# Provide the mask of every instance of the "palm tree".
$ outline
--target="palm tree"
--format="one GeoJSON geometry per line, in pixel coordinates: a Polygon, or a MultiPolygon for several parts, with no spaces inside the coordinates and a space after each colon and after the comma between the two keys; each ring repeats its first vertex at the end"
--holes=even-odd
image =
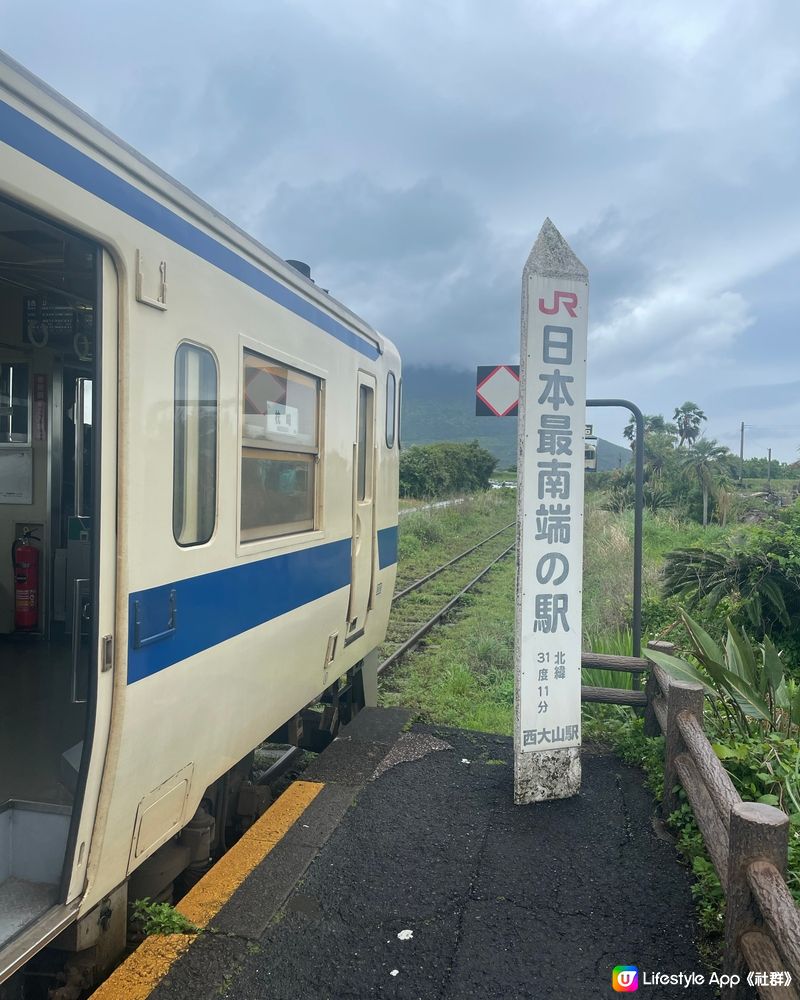
{"type": "Polygon", "coordinates": [[[660,431],[652,433],[645,433],[645,456],[646,478],[660,479],[665,471],[671,466],[675,452],[673,436],[669,432],[660,431]]]}
{"type": "MultiPolygon", "coordinates": [[[[645,436],[651,433],[660,433],[674,436],[678,434],[678,429],[675,425],[666,421],[663,415],[659,414],[644,414],[643,419],[645,436]]],[[[623,436],[630,441],[632,450],[635,450],[636,426],[635,419],[632,414],[623,431],[623,436]]]]}
{"type": "Polygon", "coordinates": [[[691,446],[699,435],[701,422],[707,420],[706,414],[694,403],[688,400],[681,406],[675,408],[673,418],[676,422],[679,436],[679,447],[686,442],[691,446]]]}
{"type": "Polygon", "coordinates": [[[712,439],[700,439],[690,447],[681,460],[681,465],[686,473],[696,476],[701,488],[703,497],[703,528],[708,525],[708,502],[710,493],[716,493],[719,483],[727,474],[727,460],[730,455],[729,449],[712,439]]]}

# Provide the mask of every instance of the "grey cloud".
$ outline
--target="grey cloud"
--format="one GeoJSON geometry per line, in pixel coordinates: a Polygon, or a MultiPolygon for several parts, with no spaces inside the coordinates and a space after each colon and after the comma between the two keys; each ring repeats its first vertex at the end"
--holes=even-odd
{"type": "MultiPolygon", "coordinates": [[[[800,7],[772,0],[746,6],[735,0],[641,4],[638,0],[510,1],[499,7],[466,0],[418,4],[258,0],[200,0],[191,7],[141,0],[136,13],[93,0],[75,6],[42,0],[34,33],[28,11],[18,4],[3,11],[4,45],[25,63],[280,253],[309,258],[321,283],[399,342],[408,360],[471,366],[480,361],[513,359],[517,350],[520,271],[544,215],[551,216],[590,269],[591,391],[646,399],[648,412],[706,392],[720,416],[718,437],[731,430],[726,389],[744,382],[743,365],[763,384],[783,381],[800,360],[794,288],[800,251],[800,205],[796,193],[800,156],[800,7]]],[[[798,416],[787,392],[769,420],[790,429],[798,416]]]]}
{"type": "Polygon", "coordinates": [[[472,204],[452,190],[448,190],[439,178],[423,178],[406,188],[384,188],[362,172],[334,182],[322,182],[303,188],[282,183],[261,216],[258,227],[268,242],[288,254],[309,256],[331,266],[374,269],[375,265],[390,262],[400,270],[422,272],[431,267],[434,259],[441,275],[448,270],[448,255],[454,263],[456,255],[483,238],[485,230],[472,204]]]}
{"type": "MultiPolygon", "coordinates": [[[[743,384],[727,386],[725,390],[714,393],[711,398],[730,405],[733,400],[733,408],[740,410],[745,408],[750,412],[768,413],[774,410],[780,410],[788,406],[800,408],[800,380],[793,380],[788,382],[763,384],[743,384]]],[[[797,427],[798,438],[800,441],[800,427],[797,427]]]]}

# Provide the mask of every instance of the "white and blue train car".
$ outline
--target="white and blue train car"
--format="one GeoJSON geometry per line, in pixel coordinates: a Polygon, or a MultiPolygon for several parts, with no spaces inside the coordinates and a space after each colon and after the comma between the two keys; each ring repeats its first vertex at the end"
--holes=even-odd
{"type": "Polygon", "coordinates": [[[396,570],[400,361],[395,347],[298,271],[260,245],[6,57],[0,61],[0,982],[72,924],[73,947],[94,943],[103,921],[82,919],[108,900],[117,907],[128,878],[158,851],[180,846],[176,837],[196,814],[216,813],[217,839],[235,812],[229,778],[260,742],[329,691],[326,727],[335,725],[336,681],[348,682],[350,695],[385,635],[396,570]]]}

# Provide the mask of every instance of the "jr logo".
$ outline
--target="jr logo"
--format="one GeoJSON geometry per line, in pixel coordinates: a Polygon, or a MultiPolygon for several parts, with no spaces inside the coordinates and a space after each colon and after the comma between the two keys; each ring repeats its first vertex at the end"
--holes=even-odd
{"type": "Polygon", "coordinates": [[[569,315],[573,318],[577,316],[576,309],[578,302],[578,294],[570,292],[564,292],[556,290],[554,293],[554,303],[552,307],[547,307],[543,298],[539,299],[539,311],[548,315],[553,315],[557,314],[562,304],[569,315]]]}

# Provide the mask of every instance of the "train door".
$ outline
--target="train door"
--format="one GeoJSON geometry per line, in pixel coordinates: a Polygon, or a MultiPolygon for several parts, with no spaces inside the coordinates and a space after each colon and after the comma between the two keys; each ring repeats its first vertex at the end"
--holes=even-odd
{"type": "Polygon", "coordinates": [[[357,383],[358,400],[357,409],[356,443],[354,448],[353,499],[352,503],[353,515],[351,558],[351,581],[348,617],[348,640],[353,640],[363,632],[371,603],[374,561],[375,517],[374,477],[375,471],[375,395],[376,381],[374,376],[359,371],[357,383]]]}
{"type": "Polygon", "coordinates": [[[8,202],[0,200],[0,982],[33,944],[51,936],[72,913],[85,884],[89,834],[95,810],[109,724],[115,575],[116,375],[116,278],[112,264],[96,245],[8,202]]]}
{"type": "Polygon", "coordinates": [[[88,856],[104,768],[110,728],[114,677],[116,597],[117,449],[118,291],[116,268],[108,253],[98,249],[98,270],[102,292],[99,304],[97,361],[90,382],[85,375],[76,375],[74,382],[77,418],[72,424],[84,433],[72,449],[75,456],[83,452],[91,468],[76,469],[74,479],[74,501],[87,511],[86,495],[91,496],[90,566],[88,574],[72,583],[72,641],[74,672],[78,689],[75,696],[85,698],[88,709],[79,781],[81,786],[80,809],[74,815],[62,884],[63,897],[68,905],[80,897],[86,885],[88,856]],[[90,427],[87,413],[93,414],[90,427]]]}

